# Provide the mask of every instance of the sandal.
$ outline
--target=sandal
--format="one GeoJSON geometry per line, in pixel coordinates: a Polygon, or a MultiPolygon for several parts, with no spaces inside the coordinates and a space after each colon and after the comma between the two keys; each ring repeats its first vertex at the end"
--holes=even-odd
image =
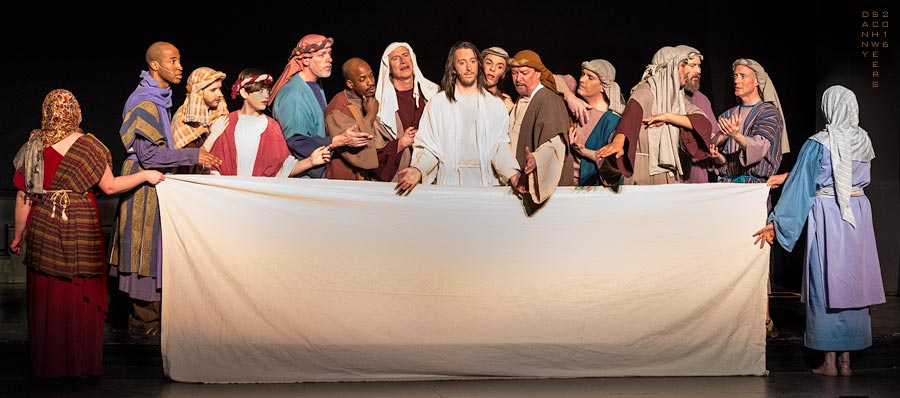
{"type": "Polygon", "coordinates": [[[156,325],[150,328],[145,331],[145,334],[149,336],[157,336],[160,334],[161,330],[160,325],[156,325]]]}

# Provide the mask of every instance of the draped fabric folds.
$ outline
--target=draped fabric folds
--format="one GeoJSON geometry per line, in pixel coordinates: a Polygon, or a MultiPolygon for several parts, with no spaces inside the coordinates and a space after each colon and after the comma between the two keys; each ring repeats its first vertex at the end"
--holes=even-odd
{"type": "Polygon", "coordinates": [[[543,210],[529,217],[509,188],[476,188],[421,185],[408,197],[395,196],[392,183],[187,175],[173,175],[158,185],[165,249],[162,350],[165,373],[175,381],[221,383],[455,379],[494,377],[588,377],[615,376],[765,375],[765,318],[769,250],[755,247],[749,234],[765,219],[767,188],[764,184],[691,184],[659,186],[624,186],[618,195],[607,190],[561,187],[543,210]],[[386,230],[403,235],[403,245],[384,240],[386,230]]]}

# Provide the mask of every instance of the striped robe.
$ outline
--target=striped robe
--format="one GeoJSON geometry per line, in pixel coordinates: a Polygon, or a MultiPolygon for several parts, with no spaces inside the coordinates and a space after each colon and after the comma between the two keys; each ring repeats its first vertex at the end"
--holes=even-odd
{"type": "MultiPolygon", "coordinates": [[[[784,122],[777,109],[771,102],[760,102],[751,109],[742,126],[742,134],[748,138],[747,148],[742,148],[732,139],[727,139],[721,152],[725,157],[726,163],[716,169],[719,182],[750,183],[765,183],[768,178],[777,173],[782,159],[781,138],[784,122]]],[[[736,106],[722,113],[718,118],[727,118],[740,111],[740,106],[736,106]]]]}
{"type": "MultiPolygon", "coordinates": [[[[27,227],[26,246],[24,262],[28,268],[27,277],[27,307],[29,351],[32,379],[66,377],[99,376],[102,370],[104,322],[106,316],[108,300],[105,273],[105,253],[101,226],[95,198],[91,190],[97,184],[112,161],[109,151],[95,136],[88,134],[77,139],[63,157],[51,147],[44,148],[44,188],[49,191],[33,202],[27,227]],[[65,208],[66,220],[62,219],[64,198],[62,193],[53,196],[58,190],[67,190],[68,204],[65,208]]],[[[14,183],[18,189],[25,190],[23,169],[16,171],[14,183]]]]}

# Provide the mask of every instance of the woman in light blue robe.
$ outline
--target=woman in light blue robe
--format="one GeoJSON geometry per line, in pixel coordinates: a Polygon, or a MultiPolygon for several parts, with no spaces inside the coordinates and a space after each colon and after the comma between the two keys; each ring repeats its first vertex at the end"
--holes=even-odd
{"type": "Polygon", "coordinates": [[[870,183],[870,168],[874,153],[867,131],[858,126],[858,105],[854,92],[841,86],[832,86],[823,93],[822,108],[827,122],[825,129],[812,136],[802,147],[797,161],[785,183],[783,193],[769,219],[768,225],[756,233],[757,243],[778,241],[789,252],[795,247],[805,223],[807,227],[807,250],[805,258],[801,299],[806,305],[806,329],[804,340],[806,347],[826,352],[824,362],[814,373],[832,376],[851,374],[849,352],[867,348],[872,345],[871,323],[868,306],[885,302],[884,292],[874,233],[870,203],[863,190],[870,183]]]}

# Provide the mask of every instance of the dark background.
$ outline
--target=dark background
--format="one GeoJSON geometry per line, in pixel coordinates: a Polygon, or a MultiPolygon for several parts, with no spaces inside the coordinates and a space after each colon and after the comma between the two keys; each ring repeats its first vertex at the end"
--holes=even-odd
{"type": "MultiPolygon", "coordinates": [[[[30,131],[40,126],[40,109],[44,95],[54,88],[66,88],[76,95],[83,110],[83,130],[96,134],[110,149],[117,165],[125,158],[118,134],[124,101],[138,83],[140,71],[145,69],[144,52],[153,41],[171,41],[181,52],[185,80],[196,67],[207,66],[229,74],[223,87],[229,87],[242,68],[258,66],[278,78],[295,43],[306,33],[319,33],[335,38],[333,75],[322,82],[328,98],[344,87],[339,67],[351,56],[367,59],[376,75],[382,52],[391,41],[409,42],[427,79],[439,83],[449,48],[455,41],[466,40],[481,48],[500,45],[512,54],[523,49],[533,49],[554,73],[580,75],[580,62],[603,57],[617,68],[617,80],[626,96],[655,52],[662,46],[684,44],[698,48],[704,55],[701,91],[708,95],[717,114],[736,104],[731,88],[731,63],[738,58],[754,58],[766,68],[782,102],[793,152],[785,156],[781,172],[790,169],[803,142],[825,125],[818,108],[822,92],[830,85],[841,84],[856,92],[860,105],[860,124],[870,133],[877,157],[873,163],[872,184],[866,190],[872,203],[886,289],[896,295],[900,262],[898,139],[900,120],[896,52],[891,46],[879,51],[879,88],[871,88],[871,61],[861,56],[861,27],[863,11],[890,11],[885,21],[897,20],[897,7],[888,0],[872,1],[840,0],[805,4],[783,1],[730,2],[709,1],[649,3],[636,1],[608,2],[517,1],[428,3],[422,2],[294,2],[288,3],[248,2],[240,5],[206,2],[120,4],[115,6],[22,4],[24,11],[6,12],[7,22],[2,28],[6,54],[0,124],[0,160],[8,165],[30,131]]],[[[777,248],[773,280],[798,292],[803,252],[787,253],[777,248]]],[[[0,173],[0,190],[12,194],[12,166],[7,173],[0,173]]],[[[174,87],[173,112],[184,101],[185,83],[174,87]]],[[[230,111],[237,109],[226,88],[230,111]]],[[[714,244],[715,231],[710,231],[710,244],[714,244]]],[[[890,25],[877,31],[892,33],[890,25]]],[[[703,228],[703,219],[695,227],[703,228]]]]}

